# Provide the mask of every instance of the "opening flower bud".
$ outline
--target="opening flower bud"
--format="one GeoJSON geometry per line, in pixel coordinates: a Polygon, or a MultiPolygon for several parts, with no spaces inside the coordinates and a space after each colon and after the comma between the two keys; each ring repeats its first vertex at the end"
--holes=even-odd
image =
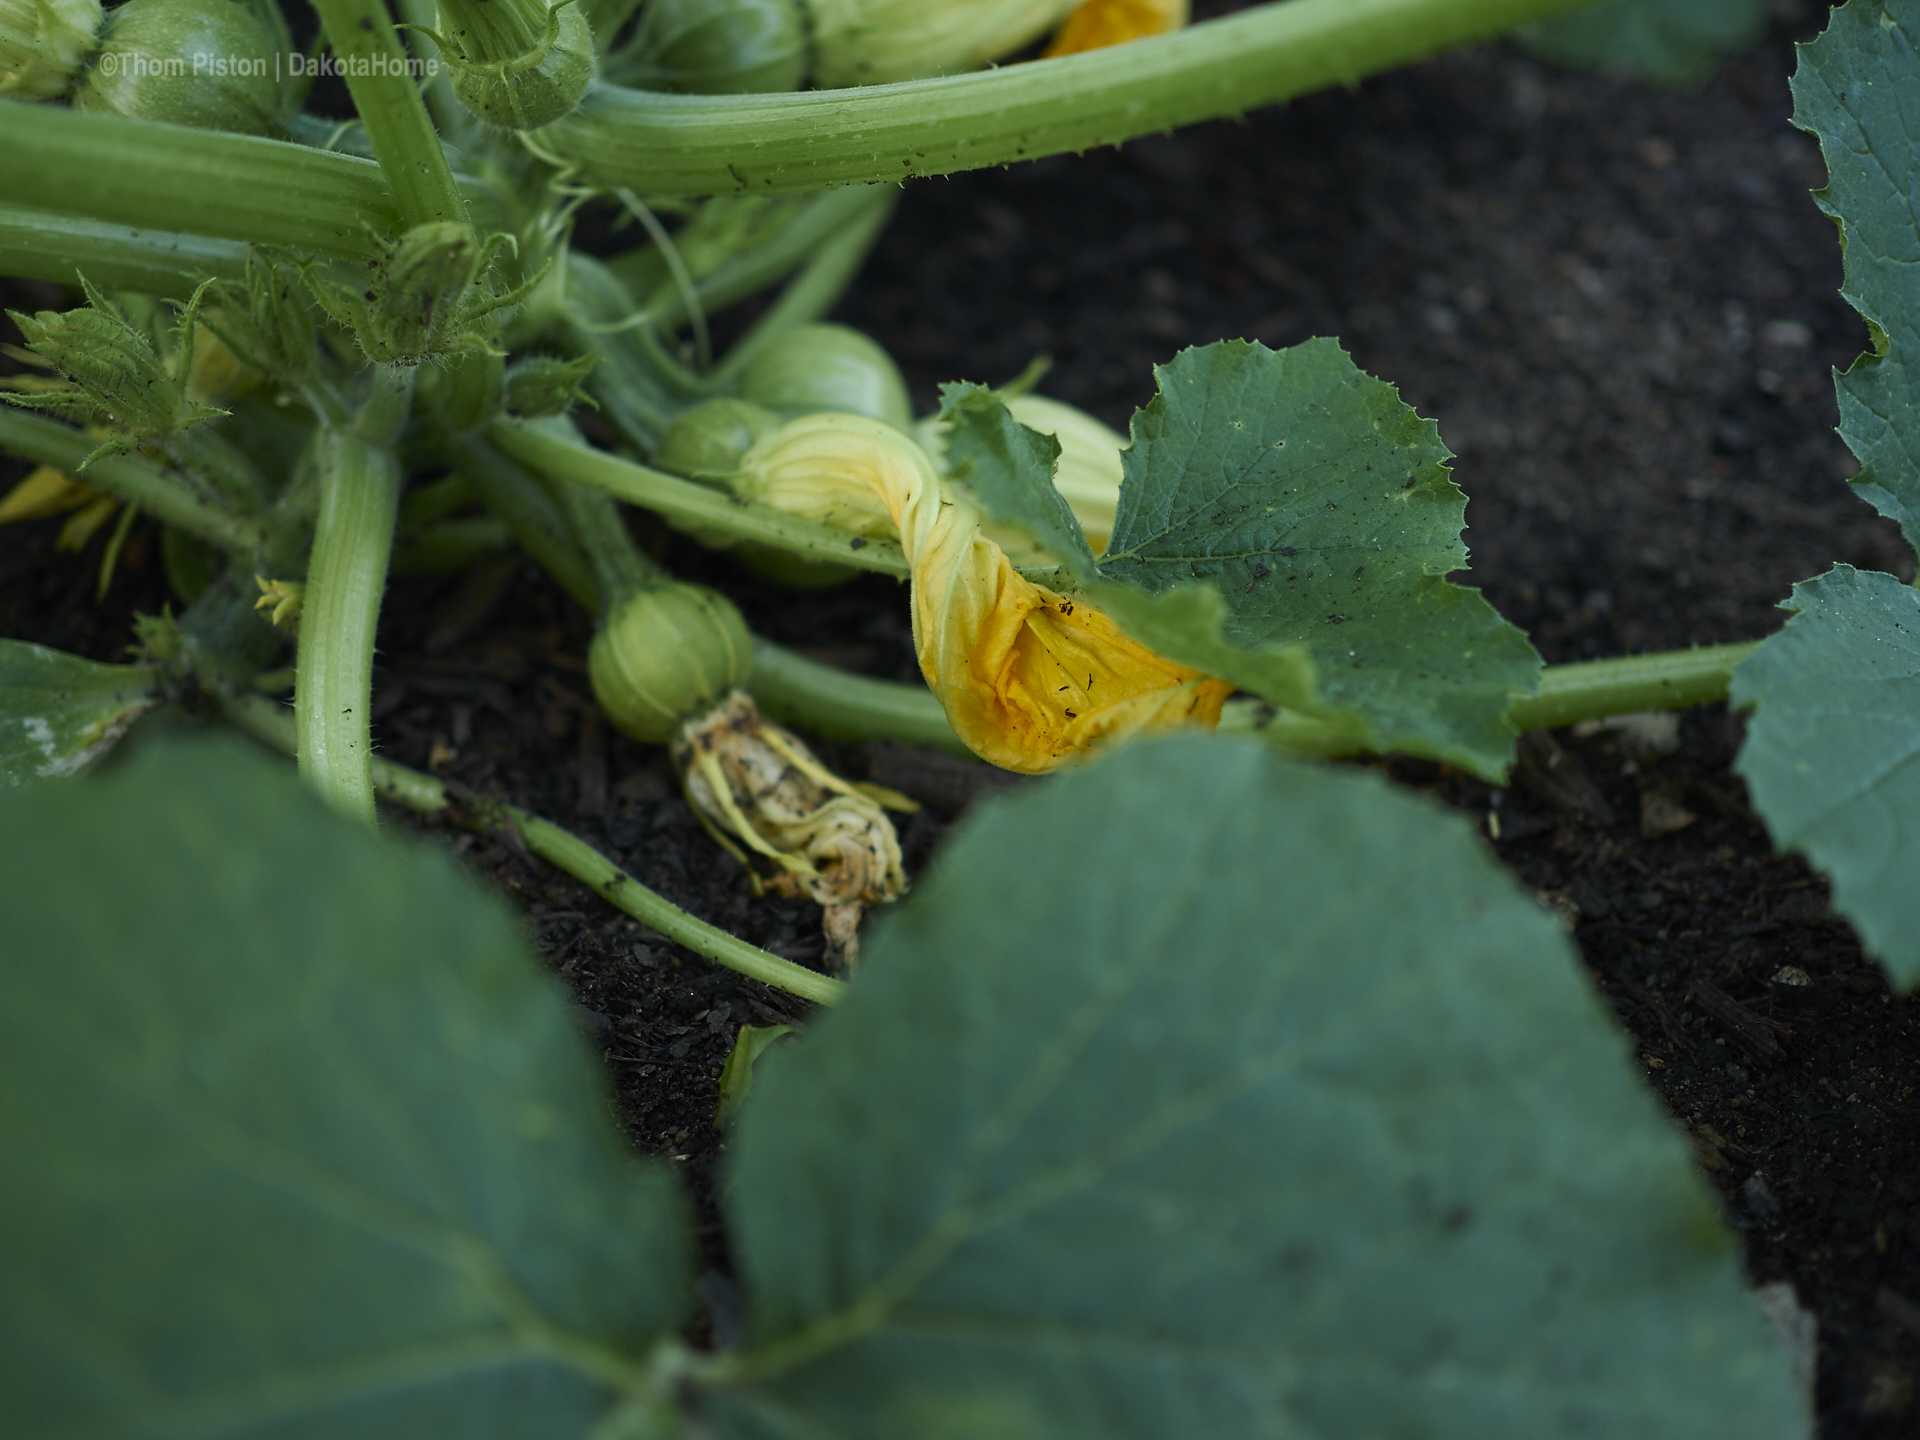
{"type": "Polygon", "coordinates": [[[74,109],[108,111],[135,118],[262,136],[279,128],[283,98],[276,68],[282,46],[272,27],[248,0],[129,0],[107,14],[99,47],[71,98],[74,109]]]}
{"type": "Polygon", "coordinates": [[[707,708],[745,680],[751,668],[752,639],[736,607],[720,593],[697,585],[673,582],[643,588],[616,603],[595,637],[589,656],[590,679],[597,702],[616,726],[633,738],[652,743],[667,742],[683,718],[707,708]]]}
{"type": "Polygon", "coordinates": [[[655,90],[716,94],[786,91],[797,88],[805,76],[808,60],[807,27],[801,0],[650,0],[632,40],[619,57],[616,78],[622,83],[655,90]]]}
{"type": "Polygon", "coordinates": [[[435,39],[452,71],[452,89],[461,102],[485,123],[504,129],[535,129],[561,119],[576,108],[596,75],[596,54],[591,24],[579,4],[566,0],[550,6],[543,0],[441,0],[435,39]]]}
{"type": "Polygon", "coordinates": [[[64,94],[95,45],[103,14],[99,0],[0,0],[0,95],[26,100],[50,99],[64,94]]]}
{"type": "Polygon", "coordinates": [[[851,327],[826,322],[798,326],[780,335],[755,356],[741,375],[740,396],[760,405],[790,415],[829,412],[867,416],[906,431],[912,425],[912,408],[905,382],[891,356],[873,340],[851,327]]]}

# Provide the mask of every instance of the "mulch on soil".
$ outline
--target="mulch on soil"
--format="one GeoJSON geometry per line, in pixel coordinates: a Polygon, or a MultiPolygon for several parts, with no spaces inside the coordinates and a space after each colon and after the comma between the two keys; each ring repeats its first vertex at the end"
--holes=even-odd
{"type": "MultiPolygon", "coordinates": [[[[1838,245],[1805,193],[1823,177],[1816,146],[1788,125],[1791,42],[1819,28],[1815,9],[1788,4],[1769,43],[1690,97],[1551,70],[1507,45],[1475,48],[1342,92],[1109,151],[915,185],[839,317],[870,331],[900,358],[923,410],[946,379],[1006,380],[1039,351],[1055,358],[1043,388],[1119,426],[1152,394],[1151,368],[1184,345],[1243,335],[1277,346],[1329,333],[1441,427],[1468,496],[1474,582],[1555,661],[1749,638],[1775,629],[1790,585],[1839,561],[1912,575],[1897,533],[1848,492],[1829,373],[1864,347],[1865,326],[1838,298],[1838,245]]],[[[1916,1434],[1915,1376],[1920,1373],[1920,1129],[1913,1094],[1920,1035],[1803,863],[1774,855],[1730,767],[1742,722],[1716,705],[1652,726],[1604,726],[1527,738],[1513,784],[1503,791],[1418,761],[1379,762],[1397,778],[1471,814],[1503,860],[1561,916],[1634,1049],[1721,1193],[1756,1282],[1787,1280],[1820,1322],[1820,1432],[1831,1440],[1916,1434]]],[[[817,910],[752,894],[746,873],[694,824],[662,754],[611,732],[592,705],[584,671],[589,619],[528,564],[515,559],[462,581],[401,581],[387,604],[374,711],[384,753],[524,806],[574,830],[689,911],[803,964],[821,961],[817,910]]],[[[805,1005],[691,956],[500,842],[449,830],[444,838],[524,905],[529,938],[572,987],[635,1145],[686,1170],[702,1203],[710,1323],[724,1336],[736,1319],[712,1193],[716,1078],[739,1026],[799,1019],[805,1005]]],[[[639,538],[684,576],[725,585],[761,632],[830,662],[890,679],[914,676],[903,589],[877,577],[814,595],[778,590],[638,516],[639,538]]],[[[152,534],[136,528],[107,604],[92,603],[100,540],[80,560],[55,554],[47,523],[0,528],[0,633],[118,659],[131,614],[167,600],[152,534]]],[[[902,828],[910,867],[924,866],[952,819],[1008,776],[890,745],[826,745],[832,763],[915,794],[927,807],[902,828]]],[[[13,305],[55,303],[51,288],[11,283],[13,305]]]]}

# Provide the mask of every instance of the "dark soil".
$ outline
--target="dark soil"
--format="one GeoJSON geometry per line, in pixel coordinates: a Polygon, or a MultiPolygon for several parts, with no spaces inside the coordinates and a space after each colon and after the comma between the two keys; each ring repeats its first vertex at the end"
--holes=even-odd
{"type": "MultiPolygon", "coordinates": [[[[1277,346],[1330,333],[1440,425],[1471,503],[1472,580],[1555,661],[1747,638],[1775,629],[1790,585],[1839,561],[1912,575],[1897,533],[1848,492],[1829,373],[1863,348],[1865,327],[1839,299],[1835,233],[1806,196],[1823,175],[1816,147],[1788,126],[1791,40],[1818,29],[1814,10],[1787,6],[1769,44],[1690,97],[1555,71],[1504,45],[1473,49],[1337,94],[1109,151],[914,186],[840,318],[869,330],[901,359],[923,409],[945,379],[1005,380],[1040,351],[1056,361],[1042,388],[1121,425],[1152,393],[1151,367],[1185,345],[1244,335],[1277,346]]],[[[1432,765],[1392,761],[1392,774],[1474,815],[1503,859],[1560,914],[1744,1237],[1755,1282],[1787,1280],[1819,1321],[1818,1407],[1827,1440],[1919,1435],[1920,1121],[1912,1091],[1920,1034],[1802,862],[1775,856],[1730,767],[1742,721],[1711,706],[1661,727],[1601,727],[1528,738],[1512,788],[1499,791],[1432,765]]],[[[803,964],[822,960],[817,910],[763,897],[692,822],[662,755],[609,732],[590,702],[584,671],[587,618],[524,562],[459,581],[403,581],[390,600],[374,711],[385,752],[566,824],[690,911],[803,964]]],[[[602,1048],[634,1143],[684,1165],[704,1199],[711,1320],[731,1323],[725,1252],[711,1206],[716,1078],[738,1026],[794,1020],[805,1006],[681,951],[501,841],[448,830],[450,843],[525,904],[529,935],[576,992],[582,1025],[602,1048]]],[[[115,659],[131,612],[166,600],[152,535],[137,528],[106,605],[91,601],[102,536],[78,559],[53,553],[53,522],[0,528],[0,633],[115,659]]],[[[642,537],[682,573],[726,584],[762,632],[838,664],[898,679],[913,675],[903,589],[877,578],[813,596],[775,590],[642,520],[642,537]]],[[[924,865],[945,827],[999,772],[885,745],[821,747],[843,770],[907,789],[927,805],[902,833],[912,866],[924,865]]],[[[16,283],[13,303],[52,300],[16,283]]]]}

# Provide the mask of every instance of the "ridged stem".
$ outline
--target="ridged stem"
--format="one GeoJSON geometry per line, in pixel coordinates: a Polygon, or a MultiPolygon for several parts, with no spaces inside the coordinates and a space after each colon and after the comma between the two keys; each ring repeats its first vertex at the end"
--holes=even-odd
{"type": "Polygon", "coordinates": [[[327,427],[314,438],[321,499],[301,613],[295,696],[299,772],[336,809],[372,824],[375,818],[370,725],[371,677],[377,621],[389,563],[401,481],[401,469],[390,447],[369,443],[350,428],[327,427]]]}
{"type": "Polygon", "coordinates": [[[375,155],[388,182],[405,228],[432,222],[468,223],[467,206],[456,184],[440,140],[410,71],[410,60],[383,0],[312,0],[332,50],[343,63],[348,88],[375,155]]]}
{"type": "Polygon", "coordinates": [[[1579,6],[1587,0],[1285,0],[1159,37],[1079,54],[940,79],[836,90],[727,97],[665,94],[598,85],[574,114],[537,133],[541,149],[572,163],[580,180],[661,195],[763,194],[945,174],[1111,144],[1345,84],[1461,44],[1483,40],[1579,6]]]}

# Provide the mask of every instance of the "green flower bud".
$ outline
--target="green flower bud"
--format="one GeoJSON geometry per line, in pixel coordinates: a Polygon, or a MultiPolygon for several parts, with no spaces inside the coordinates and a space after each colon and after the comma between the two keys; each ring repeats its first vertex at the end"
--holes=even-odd
{"type": "Polygon", "coordinates": [[[247,0],[130,0],[107,14],[100,44],[72,98],[74,109],[111,112],[135,118],[265,136],[279,127],[282,91],[276,77],[276,36],[247,0]]]}
{"type": "Polygon", "coordinates": [[[101,454],[125,453],[144,441],[168,441],[199,421],[228,413],[190,400],[186,392],[192,363],[199,302],[207,287],[203,285],[184,309],[176,334],[179,345],[176,370],[170,370],[146,334],[135,327],[82,276],[82,284],[90,305],[65,312],[43,311],[32,317],[7,311],[32,350],[64,376],[72,389],[25,393],[0,392],[7,401],[28,408],[49,409],[81,420],[104,413],[124,432],[89,454],[79,469],[101,454]]]}
{"type": "Polygon", "coordinates": [[[615,605],[593,642],[589,657],[589,673],[596,700],[618,729],[638,740],[661,744],[670,738],[683,718],[709,707],[743,682],[751,669],[752,639],[742,618],[729,599],[712,590],[678,581],[638,590],[615,605]]]}
{"type": "Polygon", "coordinates": [[[793,415],[826,412],[862,415],[907,430],[913,425],[911,403],[900,371],[886,351],[863,333],[841,324],[818,323],[798,326],[777,337],[748,364],[741,378],[740,396],[772,409],[793,415]]]}
{"type": "Polygon", "coordinates": [[[316,326],[297,272],[256,248],[249,251],[243,281],[216,282],[210,293],[210,309],[203,322],[241,362],[252,369],[282,382],[298,382],[312,373],[317,363],[316,326]]]}
{"type": "Polygon", "coordinates": [[[596,52],[589,18],[574,0],[548,6],[544,0],[440,0],[439,31],[433,35],[451,69],[453,92],[468,109],[489,125],[512,130],[535,129],[561,119],[575,109],[596,76],[596,52]]]}
{"type": "Polygon", "coordinates": [[[507,370],[505,377],[505,406],[511,413],[522,418],[535,419],[564,413],[580,402],[597,409],[597,404],[580,388],[597,363],[598,355],[590,354],[573,360],[536,356],[522,360],[507,370]]]}
{"type": "Polygon", "coordinates": [[[93,48],[103,15],[99,0],[0,0],[0,95],[26,100],[50,99],[63,94],[93,48]]]}
{"type": "Polygon", "coordinates": [[[305,274],[315,299],[338,321],[352,329],[365,355],[377,363],[413,365],[434,357],[465,352],[492,352],[491,329],[477,324],[486,316],[525,297],[545,276],[544,269],[507,294],[493,296],[483,281],[498,250],[512,239],[499,233],[479,245],[466,227],[453,222],[428,222],[405,232],[371,263],[367,289],[358,295],[340,288],[311,267],[305,274]]]}
{"type": "Polygon", "coordinates": [[[1023,48],[1060,23],[1081,0],[809,0],[813,18],[814,83],[822,89],[871,84],[970,70],[1023,48]]]}
{"type": "Polygon", "coordinates": [[[760,439],[776,430],[784,423],[782,417],[765,406],[741,399],[724,397],[706,401],[683,414],[671,427],[654,462],[659,468],[690,478],[723,478],[737,471],[741,457],[760,439]]]}
{"type": "Polygon", "coordinates": [[[805,76],[808,60],[807,27],[801,0],[651,0],[631,41],[620,56],[617,77],[620,83],[656,90],[717,94],[787,91],[797,88],[805,76]]]}

